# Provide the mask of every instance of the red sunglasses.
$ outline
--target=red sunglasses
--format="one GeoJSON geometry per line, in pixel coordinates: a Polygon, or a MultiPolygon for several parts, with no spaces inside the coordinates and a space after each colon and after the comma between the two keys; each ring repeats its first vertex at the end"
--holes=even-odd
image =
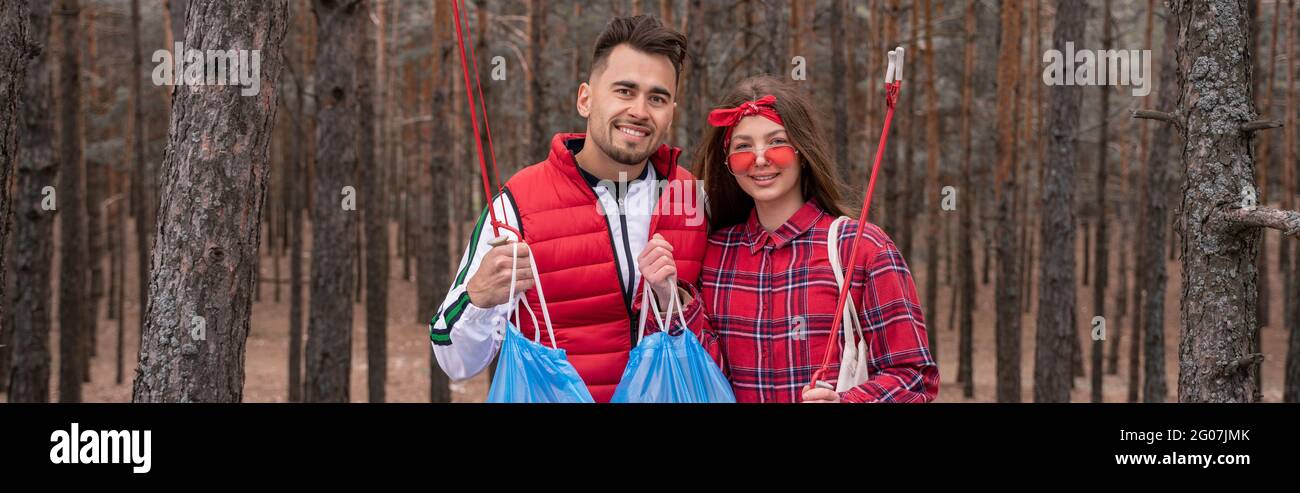
{"type": "MultiPolygon", "coordinates": [[[[789,143],[764,148],[763,155],[767,163],[779,168],[786,168],[795,164],[798,151],[789,143]]],[[[730,170],[734,175],[744,175],[753,167],[757,160],[757,153],[752,150],[744,150],[730,153],[727,157],[727,163],[730,170]]]]}

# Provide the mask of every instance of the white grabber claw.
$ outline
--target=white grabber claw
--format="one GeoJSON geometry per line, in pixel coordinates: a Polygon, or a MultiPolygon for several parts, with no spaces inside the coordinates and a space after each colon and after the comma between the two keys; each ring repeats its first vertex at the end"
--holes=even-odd
{"type": "Polygon", "coordinates": [[[904,55],[904,48],[899,47],[888,52],[888,64],[885,79],[885,84],[890,84],[896,82],[901,82],[903,77],[904,55]]]}

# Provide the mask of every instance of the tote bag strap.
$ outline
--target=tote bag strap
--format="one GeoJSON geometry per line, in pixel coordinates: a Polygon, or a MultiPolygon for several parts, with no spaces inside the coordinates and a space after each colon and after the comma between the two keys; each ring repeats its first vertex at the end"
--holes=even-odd
{"type": "MultiPolygon", "coordinates": [[[[843,290],[845,279],[840,259],[839,246],[839,232],[843,224],[852,218],[841,216],[833,221],[829,229],[827,238],[828,258],[835,275],[837,287],[843,290]]],[[[860,321],[857,316],[857,311],[853,300],[851,296],[846,300],[845,313],[841,314],[847,323],[844,333],[846,347],[852,347],[856,345],[855,337],[864,338],[863,330],[860,321]]]]}

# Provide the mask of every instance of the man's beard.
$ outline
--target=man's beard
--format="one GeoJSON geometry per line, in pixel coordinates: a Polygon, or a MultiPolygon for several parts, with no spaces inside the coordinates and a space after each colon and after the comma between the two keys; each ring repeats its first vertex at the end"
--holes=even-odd
{"type": "Polygon", "coordinates": [[[660,144],[656,143],[648,147],[646,151],[640,153],[622,148],[613,142],[614,133],[619,131],[616,129],[609,129],[601,138],[593,139],[602,152],[618,163],[630,166],[634,166],[644,163],[658,148],[660,144]]]}

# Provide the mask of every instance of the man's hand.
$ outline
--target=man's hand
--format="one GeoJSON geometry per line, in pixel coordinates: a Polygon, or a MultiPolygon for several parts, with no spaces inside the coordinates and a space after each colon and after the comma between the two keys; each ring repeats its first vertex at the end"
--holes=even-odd
{"type": "Polygon", "coordinates": [[[659,234],[655,234],[648,242],[638,258],[638,266],[642,276],[651,286],[657,299],[661,304],[666,303],[675,288],[676,268],[672,245],[659,234]]]}
{"type": "Polygon", "coordinates": [[[802,399],[802,403],[840,403],[839,395],[833,390],[823,388],[806,386],[803,388],[802,399]]]}
{"type": "MultiPolygon", "coordinates": [[[[472,304],[481,308],[490,308],[508,302],[512,266],[515,247],[512,241],[494,247],[484,256],[477,271],[469,281],[466,289],[472,304]]],[[[532,272],[529,263],[529,249],[525,243],[518,242],[518,263],[515,276],[517,280],[516,291],[523,292],[533,287],[534,283],[532,272]]]]}

